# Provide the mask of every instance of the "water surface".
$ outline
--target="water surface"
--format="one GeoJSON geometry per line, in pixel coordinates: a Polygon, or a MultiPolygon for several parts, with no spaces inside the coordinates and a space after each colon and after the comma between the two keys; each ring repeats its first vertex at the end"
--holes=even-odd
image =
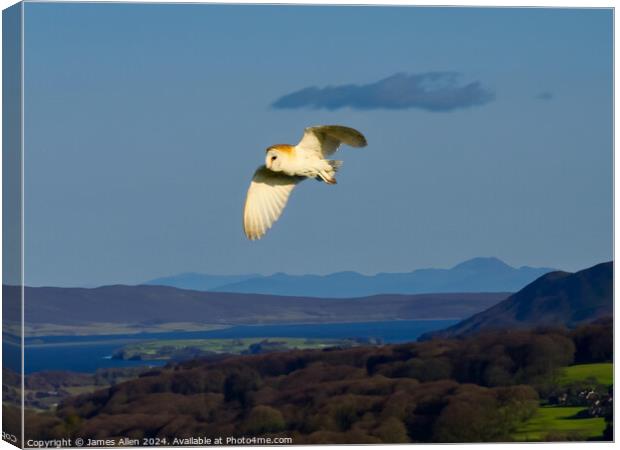
{"type": "MultiPolygon", "coordinates": [[[[160,361],[127,361],[110,359],[111,354],[128,343],[149,340],[160,340],[267,337],[330,338],[338,339],[351,338],[377,338],[386,343],[397,343],[415,341],[421,334],[453,325],[459,320],[407,320],[401,321],[348,323],[280,325],[259,325],[237,326],[225,329],[206,331],[150,333],[118,335],[82,336],[55,336],[26,338],[25,372],[30,373],[45,370],[64,370],[82,372],[92,372],[99,368],[116,367],[125,367],[166,364],[160,361]]],[[[4,339],[3,345],[6,361],[11,361],[11,366],[15,365],[14,370],[19,370],[20,353],[19,347],[4,339]]]]}

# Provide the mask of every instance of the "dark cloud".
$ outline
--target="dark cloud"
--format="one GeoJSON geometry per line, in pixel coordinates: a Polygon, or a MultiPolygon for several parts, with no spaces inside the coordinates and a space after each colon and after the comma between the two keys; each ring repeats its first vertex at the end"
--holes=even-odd
{"type": "Polygon", "coordinates": [[[537,99],[542,100],[550,100],[554,98],[554,96],[551,92],[546,91],[539,93],[536,97],[537,99]]]}
{"type": "Polygon", "coordinates": [[[335,86],[329,86],[322,88],[310,87],[282,96],[271,105],[278,109],[290,109],[303,108],[336,110],[340,108],[349,107],[356,109],[398,109],[417,108],[435,112],[445,112],[468,107],[483,105],[493,100],[495,96],[493,92],[483,87],[479,81],[464,84],[460,83],[461,74],[454,72],[430,72],[417,74],[407,74],[399,73],[371,84],[359,85],[354,84],[335,86]]]}

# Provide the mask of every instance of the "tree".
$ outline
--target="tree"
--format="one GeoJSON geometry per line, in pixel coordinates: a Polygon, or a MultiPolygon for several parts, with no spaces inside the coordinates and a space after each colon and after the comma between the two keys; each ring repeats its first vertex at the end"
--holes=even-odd
{"type": "Polygon", "coordinates": [[[247,433],[254,435],[259,435],[265,433],[272,433],[284,430],[286,426],[282,413],[278,410],[269,406],[259,405],[252,409],[245,423],[244,427],[247,433]]]}
{"type": "Polygon", "coordinates": [[[575,363],[605,362],[613,360],[613,320],[603,320],[595,323],[579,327],[571,334],[576,347],[575,358],[575,363]]]}
{"type": "Polygon", "coordinates": [[[433,441],[438,442],[484,442],[501,440],[505,432],[504,427],[499,426],[500,418],[497,413],[498,405],[493,395],[488,391],[472,387],[450,399],[448,404],[441,412],[436,421],[433,431],[433,441]]]}
{"type": "Polygon", "coordinates": [[[381,439],[385,443],[403,443],[410,442],[406,428],[402,421],[394,417],[389,417],[378,426],[373,433],[375,435],[381,439]]]}
{"type": "Polygon", "coordinates": [[[257,389],[260,381],[260,377],[257,372],[249,368],[243,368],[240,370],[234,372],[227,376],[224,383],[224,394],[226,402],[239,401],[244,408],[250,406],[252,397],[251,393],[257,389]]]}

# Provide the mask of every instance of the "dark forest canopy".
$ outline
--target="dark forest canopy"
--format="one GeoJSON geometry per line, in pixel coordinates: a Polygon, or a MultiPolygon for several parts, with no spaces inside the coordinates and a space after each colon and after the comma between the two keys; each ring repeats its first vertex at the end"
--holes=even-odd
{"type": "Polygon", "coordinates": [[[511,433],[535,412],[541,398],[554,390],[560,368],[575,362],[611,361],[612,355],[612,321],[605,320],[569,331],[565,329],[543,329],[531,331],[495,331],[465,338],[373,347],[296,351],[263,355],[232,357],[221,361],[191,361],[145,373],[138,378],[94,393],[71,398],[60,405],[55,415],[40,415],[29,417],[27,435],[54,437],[80,436],[97,438],[120,437],[261,436],[291,436],[296,444],[315,443],[446,442],[509,441],[511,433]]]}

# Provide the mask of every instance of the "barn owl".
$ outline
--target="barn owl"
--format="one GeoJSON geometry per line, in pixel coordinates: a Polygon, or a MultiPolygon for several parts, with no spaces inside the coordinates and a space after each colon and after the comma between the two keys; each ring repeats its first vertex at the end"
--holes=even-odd
{"type": "Polygon", "coordinates": [[[342,161],[325,159],[334,154],[342,143],[354,147],[363,147],[367,145],[365,137],[357,130],[347,127],[335,125],[307,127],[300,142],[296,146],[281,144],[272,146],[266,149],[265,163],[256,170],[247,193],[243,216],[243,225],[246,236],[251,240],[260,239],[280,216],[294,187],[308,177],[330,184],[336,184],[335,174],[342,165],[342,161]]]}

